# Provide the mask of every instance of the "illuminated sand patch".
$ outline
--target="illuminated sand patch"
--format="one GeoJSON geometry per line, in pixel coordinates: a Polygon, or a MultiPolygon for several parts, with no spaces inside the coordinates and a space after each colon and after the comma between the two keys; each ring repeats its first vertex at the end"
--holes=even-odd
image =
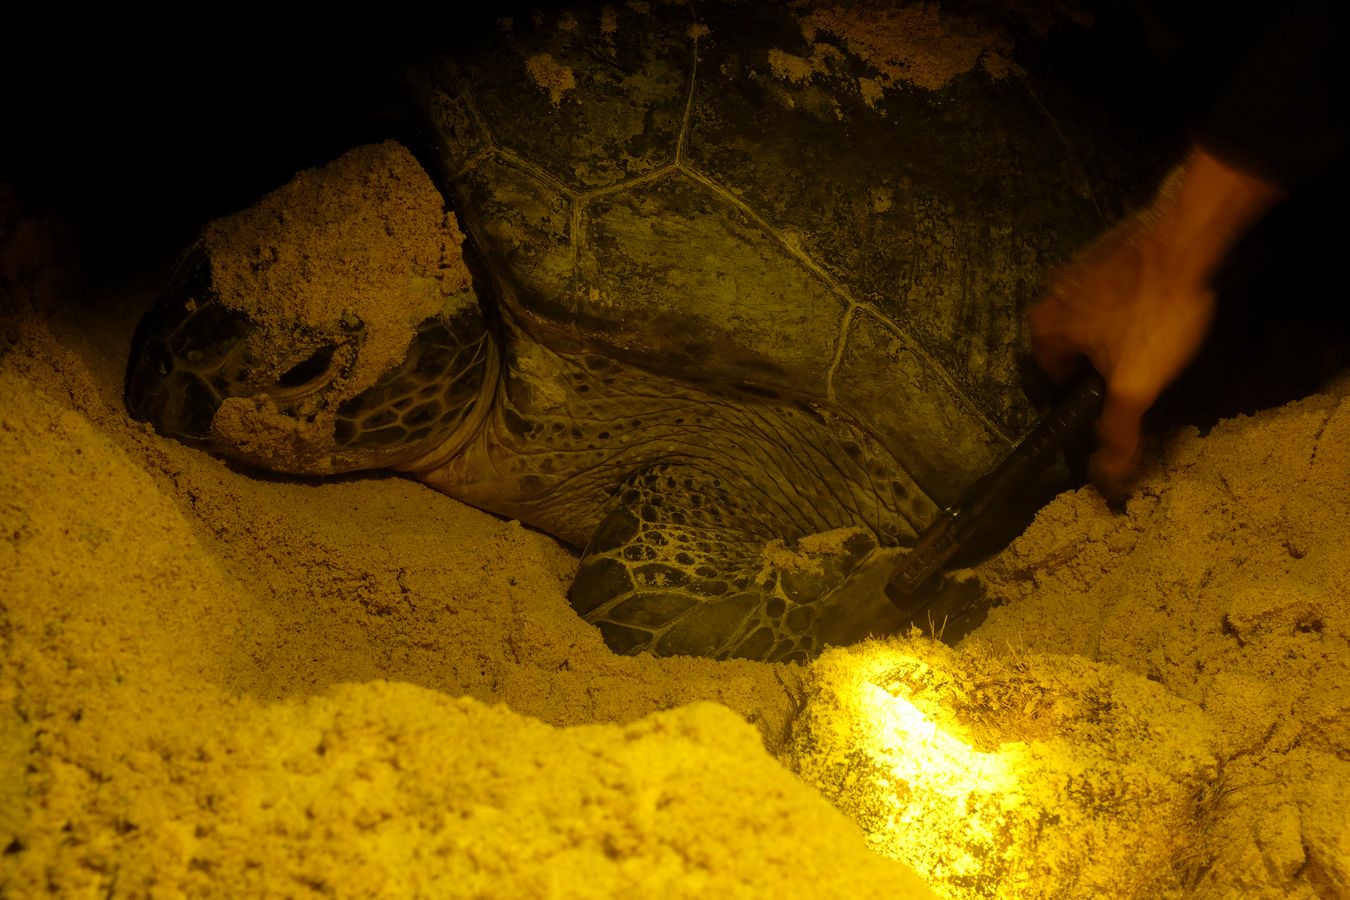
{"type": "Polygon", "coordinates": [[[876,851],[912,865],[943,896],[958,897],[1129,896],[1155,896],[1182,883],[1218,780],[1211,731],[1200,711],[1143,679],[1072,656],[1000,656],[975,646],[958,651],[918,637],[833,651],[820,659],[791,751],[791,765],[860,823],[876,851]]]}

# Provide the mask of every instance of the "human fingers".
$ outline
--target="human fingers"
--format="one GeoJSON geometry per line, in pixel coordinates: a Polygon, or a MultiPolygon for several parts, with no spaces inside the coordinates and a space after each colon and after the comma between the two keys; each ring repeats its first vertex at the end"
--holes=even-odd
{"type": "Polygon", "coordinates": [[[1110,501],[1122,500],[1125,489],[1138,465],[1141,454],[1143,416],[1156,398],[1156,392],[1120,384],[1118,379],[1114,384],[1109,382],[1103,407],[1097,423],[1098,446],[1091,460],[1090,469],[1093,480],[1110,501]]]}

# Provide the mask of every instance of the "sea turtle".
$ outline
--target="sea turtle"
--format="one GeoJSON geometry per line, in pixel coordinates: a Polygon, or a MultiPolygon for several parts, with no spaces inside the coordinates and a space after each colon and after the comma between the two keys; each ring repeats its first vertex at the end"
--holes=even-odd
{"type": "MultiPolygon", "coordinates": [[[[879,586],[920,529],[1003,454],[1036,414],[1018,386],[1025,341],[1021,314],[1048,270],[1105,224],[1083,163],[1095,155],[1071,120],[1053,121],[999,31],[941,13],[936,6],[628,2],[498,21],[466,51],[424,67],[411,79],[422,126],[418,155],[454,216],[444,236],[457,245],[456,220],[473,279],[446,286],[434,251],[389,322],[346,307],[340,258],[327,262],[329,320],[300,321],[278,295],[225,303],[225,280],[254,277],[286,255],[285,210],[265,213],[278,233],[253,241],[254,259],[228,258],[204,238],[141,327],[129,369],[128,406],[160,431],[257,465],[304,474],[386,467],[403,470],[456,497],[547,531],[583,550],[569,601],[616,651],[794,660],[867,632],[898,628],[907,617],[885,601],[879,586]]],[[[403,165],[388,145],[344,163],[389,175],[403,165]]]]}

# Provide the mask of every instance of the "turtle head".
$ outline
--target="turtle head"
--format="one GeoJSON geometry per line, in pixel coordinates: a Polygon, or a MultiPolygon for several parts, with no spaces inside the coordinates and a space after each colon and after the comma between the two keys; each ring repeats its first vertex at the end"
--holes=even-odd
{"type": "Polygon", "coordinates": [[[409,290],[422,295],[406,306],[421,316],[387,315],[385,308],[336,309],[327,320],[292,316],[254,304],[225,302],[213,287],[211,255],[199,244],[184,257],[164,294],[139,325],[128,366],[125,398],[133,417],[150,422],[159,433],[256,467],[293,474],[323,474],[388,467],[421,468],[429,457],[444,461],[465,444],[485,419],[496,380],[498,355],[483,310],[471,284],[446,297],[426,281],[409,281],[409,290]]]}

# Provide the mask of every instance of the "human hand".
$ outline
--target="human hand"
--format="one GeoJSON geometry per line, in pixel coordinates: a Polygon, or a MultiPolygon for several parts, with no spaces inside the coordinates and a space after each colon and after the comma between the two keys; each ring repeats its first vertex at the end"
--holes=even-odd
{"type": "Polygon", "coordinates": [[[1055,381],[1067,381],[1086,361],[1102,375],[1107,387],[1102,409],[1096,425],[1098,444],[1089,464],[1094,482],[1109,497],[1118,497],[1138,464],[1142,442],[1142,418],[1164,389],[1182,372],[1201,348],[1213,321],[1215,297],[1208,285],[1168,265],[1167,252],[1147,217],[1139,214],[1106,232],[1054,275],[1047,296],[1030,310],[1032,349],[1037,362],[1055,381]]]}
{"type": "Polygon", "coordinates": [[[1046,297],[1029,310],[1033,355],[1044,370],[1054,379],[1064,381],[1086,362],[1096,368],[1108,385],[1097,427],[1098,445],[1089,466],[1094,481],[1109,499],[1120,500],[1140,458],[1143,415],[1199,352],[1208,334],[1215,312],[1215,296],[1208,282],[1234,242],[1284,194],[1280,189],[1217,160],[1201,148],[1194,149],[1184,166],[1173,173],[1148,207],[1103,234],[1053,275],[1046,297]]]}

